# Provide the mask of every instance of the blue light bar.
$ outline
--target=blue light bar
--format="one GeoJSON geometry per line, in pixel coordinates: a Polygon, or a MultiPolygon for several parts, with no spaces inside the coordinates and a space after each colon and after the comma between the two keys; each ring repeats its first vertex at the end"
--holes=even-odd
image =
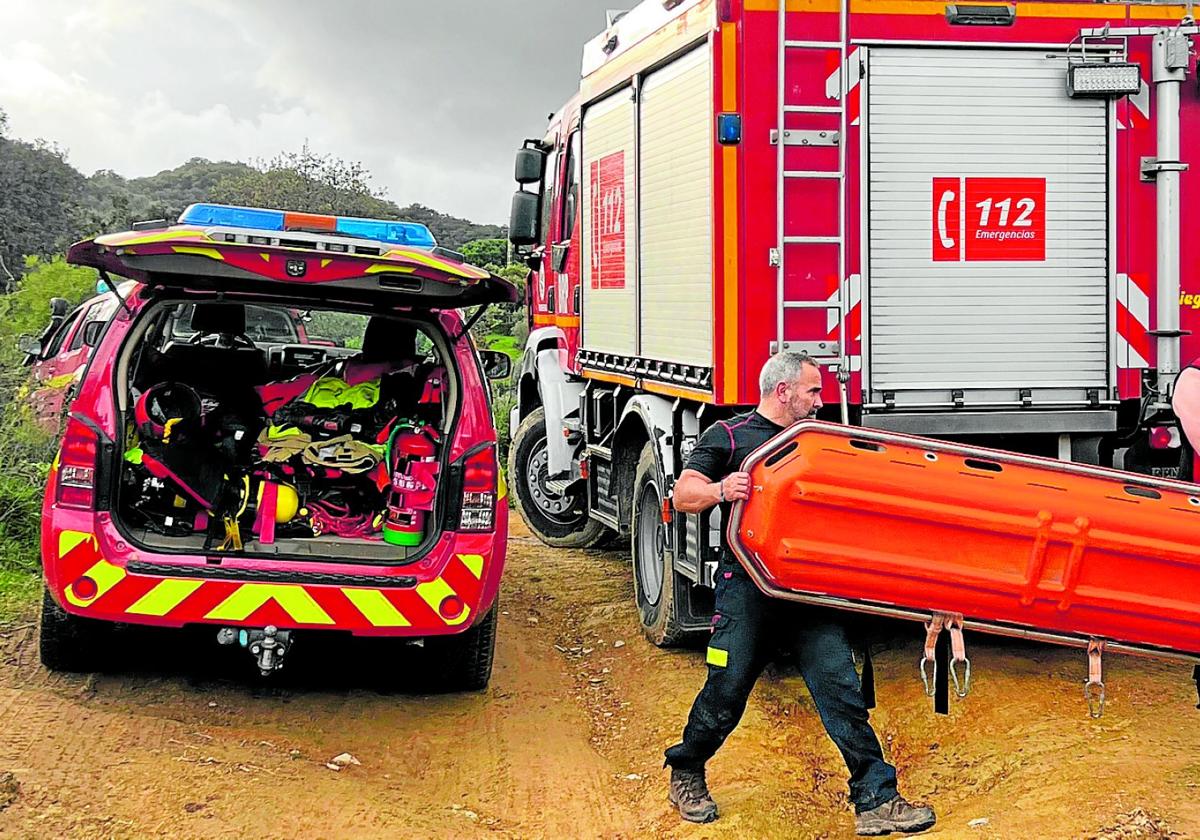
{"type": "Polygon", "coordinates": [[[437,242],[431,231],[424,224],[414,223],[363,219],[337,216],[336,227],[337,232],[350,236],[358,237],[395,244],[421,248],[436,248],[437,242]]]}
{"type": "Polygon", "coordinates": [[[284,231],[284,212],[278,211],[210,204],[193,204],[188,207],[179,218],[179,223],[188,225],[233,227],[272,231],[284,231]]]}
{"type": "Polygon", "coordinates": [[[212,204],[199,203],[189,206],[178,219],[180,224],[211,227],[241,228],[273,232],[296,231],[337,234],[415,248],[434,248],[438,243],[429,228],[419,223],[320,215],[212,204]]]}

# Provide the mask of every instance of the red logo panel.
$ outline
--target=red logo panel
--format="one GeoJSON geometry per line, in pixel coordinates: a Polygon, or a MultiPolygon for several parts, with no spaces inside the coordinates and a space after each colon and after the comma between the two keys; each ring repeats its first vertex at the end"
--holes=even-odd
{"type": "Polygon", "coordinates": [[[933,242],[932,257],[933,261],[1023,261],[1044,262],[1046,258],[1046,178],[933,178],[933,242]],[[960,213],[966,225],[960,225],[960,213]]]}
{"type": "Polygon", "coordinates": [[[626,253],[625,173],[624,151],[619,151],[593,162],[590,167],[591,221],[591,265],[590,282],[593,289],[625,289],[626,253]]]}
{"type": "Polygon", "coordinates": [[[962,186],[960,178],[933,178],[933,235],[932,252],[934,261],[961,261],[960,217],[962,204],[962,186]]]}

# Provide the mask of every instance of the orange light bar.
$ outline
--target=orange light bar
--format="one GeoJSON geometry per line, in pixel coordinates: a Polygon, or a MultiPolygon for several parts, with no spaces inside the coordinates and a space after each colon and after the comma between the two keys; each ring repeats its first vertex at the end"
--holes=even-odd
{"type": "Polygon", "coordinates": [[[284,228],[288,230],[333,231],[337,230],[337,217],[325,215],[294,212],[284,212],[284,228]]]}

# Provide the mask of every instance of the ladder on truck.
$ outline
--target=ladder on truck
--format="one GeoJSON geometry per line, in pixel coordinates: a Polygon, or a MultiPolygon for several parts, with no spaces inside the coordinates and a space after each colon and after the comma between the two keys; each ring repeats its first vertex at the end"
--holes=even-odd
{"type": "Polygon", "coordinates": [[[777,148],[777,248],[771,252],[771,261],[777,270],[777,341],[771,350],[803,350],[824,366],[836,366],[841,395],[842,421],[848,424],[847,388],[850,372],[848,352],[849,280],[847,276],[847,163],[846,142],[848,127],[847,102],[848,0],[839,3],[839,41],[791,40],[787,36],[787,1],[779,0],[777,129],[772,138],[777,148]],[[787,235],[785,222],[786,188],[789,181],[836,180],[838,187],[838,219],[834,235],[787,235]],[[825,300],[791,300],[786,297],[788,246],[837,247],[838,258],[837,297],[825,300]],[[838,60],[836,105],[788,105],[787,100],[787,74],[788,56],[796,51],[836,52],[838,60]],[[793,310],[819,310],[837,313],[838,342],[832,342],[824,335],[815,339],[792,339],[785,332],[788,312],[793,310]],[[788,146],[835,145],[838,151],[837,169],[796,170],[787,168],[786,151],[788,146]],[[836,135],[826,130],[788,130],[786,121],[789,114],[836,114],[840,121],[836,135]]]}

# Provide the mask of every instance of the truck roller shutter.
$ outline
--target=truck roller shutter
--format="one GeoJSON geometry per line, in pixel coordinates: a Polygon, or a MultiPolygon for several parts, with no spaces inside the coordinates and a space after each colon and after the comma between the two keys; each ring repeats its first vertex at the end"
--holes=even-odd
{"type": "Polygon", "coordinates": [[[713,362],[713,76],[711,46],[706,43],[649,76],[642,89],[641,113],[640,272],[641,357],[711,368],[713,362]]]}
{"type": "Polygon", "coordinates": [[[1103,100],[1071,100],[1065,93],[1066,62],[1041,50],[1012,50],[872,48],[868,68],[869,220],[868,375],[872,402],[891,391],[897,404],[950,404],[953,390],[962,390],[965,403],[1018,403],[1020,389],[1031,389],[1033,404],[1086,401],[1089,389],[1105,395],[1110,382],[1109,105],[1103,100]]]}
{"type": "Polygon", "coordinates": [[[588,107],[583,118],[582,220],[583,242],[583,350],[627,356],[637,356],[636,261],[635,104],[631,88],[626,88],[588,107]]]}

